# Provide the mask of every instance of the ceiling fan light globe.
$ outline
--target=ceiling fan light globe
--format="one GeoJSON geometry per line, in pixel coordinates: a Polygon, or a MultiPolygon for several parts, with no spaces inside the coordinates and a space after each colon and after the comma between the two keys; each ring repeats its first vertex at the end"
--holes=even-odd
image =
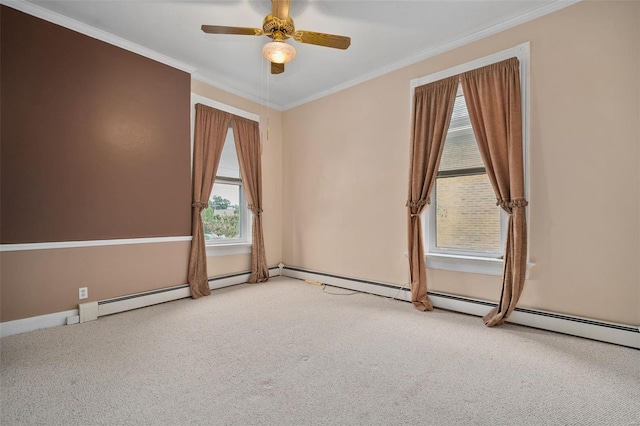
{"type": "Polygon", "coordinates": [[[280,41],[275,41],[265,44],[262,50],[263,56],[271,62],[274,63],[282,64],[290,62],[295,56],[296,52],[294,47],[284,42],[280,41]]]}

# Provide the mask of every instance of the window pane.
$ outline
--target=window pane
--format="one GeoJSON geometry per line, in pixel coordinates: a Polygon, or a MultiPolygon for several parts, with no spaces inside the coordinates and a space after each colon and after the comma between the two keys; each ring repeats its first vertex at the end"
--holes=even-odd
{"type": "Polygon", "coordinates": [[[463,94],[456,97],[449,129],[446,138],[439,167],[439,171],[445,171],[480,167],[484,167],[472,128],[465,100],[463,94]]]}
{"type": "Polygon", "coordinates": [[[216,175],[219,177],[236,178],[240,179],[240,171],[234,138],[233,130],[229,126],[222,152],[220,161],[216,175]]]}
{"type": "Polygon", "coordinates": [[[500,209],[496,204],[496,197],[486,174],[474,175],[437,178],[436,183],[436,246],[440,248],[451,248],[482,251],[487,252],[501,252],[500,229],[500,209]]]}
{"type": "Polygon", "coordinates": [[[241,237],[240,215],[239,211],[241,188],[239,184],[230,184],[215,182],[209,202],[209,207],[203,210],[202,214],[205,238],[205,241],[210,240],[236,239],[241,237]]]}

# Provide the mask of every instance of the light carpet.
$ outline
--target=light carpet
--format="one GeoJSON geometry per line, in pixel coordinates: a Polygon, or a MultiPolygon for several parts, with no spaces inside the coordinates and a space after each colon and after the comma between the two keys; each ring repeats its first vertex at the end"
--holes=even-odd
{"type": "MultiPolygon", "coordinates": [[[[640,425],[640,351],[634,349],[507,324],[493,329],[484,327],[480,318],[439,310],[422,314],[408,303],[365,294],[337,296],[327,294],[319,287],[280,276],[264,284],[236,286],[213,291],[211,296],[196,300],[186,299],[106,317],[88,323],[31,332],[1,339],[1,425],[79,425],[361,425],[385,424],[458,425],[640,425]]],[[[338,293],[348,292],[330,287],[326,290],[338,293]]]]}

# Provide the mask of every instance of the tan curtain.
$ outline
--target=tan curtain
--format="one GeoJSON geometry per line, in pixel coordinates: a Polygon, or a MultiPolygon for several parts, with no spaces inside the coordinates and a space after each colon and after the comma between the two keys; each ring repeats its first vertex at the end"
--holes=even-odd
{"type": "Polygon", "coordinates": [[[499,325],[504,322],[515,308],[523,288],[526,270],[527,248],[527,233],[525,207],[529,204],[524,197],[524,185],[521,108],[519,62],[516,57],[465,73],[461,77],[464,94],[474,132],[487,173],[496,194],[499,205],[509,214],[508,230],[504,258],[502,291],[499,305],[484,317],[484,321],[487,326],[499,325]]]}
{"type": "Polygon", "coordinates": [[[201,104],[197,104],[195,121],[193,159],[193,182],[192,241],[189,262],[188,279],[193,299],[210,295],[207,273],[205,241],[201,213],[203,209],[207,208],[209,199],[215,178],[231,116],[227,113],[201,104]]]}
{"type": "Polygon", "coordinates": [[[433,306],[427,295],[426,270],[422,232],[421,216],[426,204],[430,204],[430,195],[436,176],[455,100],[458,84],[460,77],[456,76],[415,88],[414,96],[414,108],[412,122],[413,131],[411,144],[408,209],[408,255],[411,280],[412,302],[415,307],[422,311],[432,310],[433,306]]]}
{"type": "Polygon", "coordinates": [[[252,231],[252,244],[251,273],[248,282],[253,283],[266,282],[269,277],[269,273],[266,258],[263,235],[262,210],[262,186],[260,136],[258,123],[241,117],[233,116],[232,124],[240,168],[249,208],[253,212],[252,231]]]}

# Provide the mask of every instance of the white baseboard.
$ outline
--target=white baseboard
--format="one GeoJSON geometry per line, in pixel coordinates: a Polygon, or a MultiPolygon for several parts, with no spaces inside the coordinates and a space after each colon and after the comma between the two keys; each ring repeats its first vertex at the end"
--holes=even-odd
{"type": "Polygon", "coordinates": [[[64,325],[67,323],[67,317],[73,317],[78,315],[79,311],[77,309],[67,311],[32,317],[11,321],[4,322],[0,324],[0,337],[5,337],[30,331],[64,325]]]}
{"type": "MultiPolygon", "coordinates": [[[[184,298],[191,297],[191,292],[188,284],[176,287],[168,288],[147,292],[130,295],[98,302],[98,317],[154,305],[184,298]]],[[[229,286],[246,283],[250,275],[250,272],[241,273],[209,278],[209,288],[213,290],[229,286]]],[[[269,277],[280,275],[280,271],[278,267],[271,267],[269,270],[269,277]]]]}
{"type": "MultiPolygon", "coordinates": [[[[523,308],[516,308],[508,322],[630,347],[640,349],[640,329],[637,327],[523,308]]],[[[315,280],[329,285],[406,301],[410,301],[410,291],[390,284],[344,277],[296,268],[284,267],[282,275],[294,278],[315,280]]],[[[189,287],[185,285],[150,292],[135,294],[119,298],[98,302],[98,317],[102,316],[153,305],[192,296],[189,287]]],[[[77,317],[79,313],[78,309],[0,323],[0,336],[4,337],[35,330],[65,325],[68,317],[77,317]]],[[[485,301],[438,293],[428,293],[435,307],[483,317],[495,304],[485,301]]],[[[249,272],[211,278],[208,283],[212,290],[243,283],[249,278],[249,272]]],[[[281,272],[276,266],[269,269],[270,277],[279,276],[281,272]]]]}
{"type": "MultiPolygon", "coordinates": [[[[640,327],[595,320],[537,310],[522,308],[517,308],[509,318],[508,322],[545,330],[557,332],[640,349],[640,327]]],[[[335,275],[285,266],[282,274],[288,277],[318,281],[333,286],[388,297],[393,297],[407,302],[411,300],[410,289],[399,290],[397,286],[386,283],[343,277],[335,275]]],[[[434,307],[483,317],[494,307],[495,303],[440,293],[429,292],[429,296],[434,307]]]]}
{"type": "MultiPolygon", "coordinates": [[[[184,298],[191,297],[191,293],[188,284],[175,287],[171,287],[148,292],[140,293],[98,302],[98,317],[154,305],[184,298]]],[[[72,310],[0,323],[0,336],[3,337],[56,326],[66,325],[68,317],[74,317],[79,316],[79,309],[72,310]]],[[[245,283],[251,274],[247,272],[242,273],[209,278],[209,286],[212,290],[234,285],[245,283]]],[[[269,277],[280,276],[280,269],[276,267],[269,267],[269,277]]],[[[69,323],[77,323],[74,318],[69,323]]]]}
{"type": "Polygon", "coordinates": [[[162,303],[190,297],[191,293],[188,285],[183,285],[178,287],[162,289],[156,291],[144,292],[98,302],[98,317],[105,316],[162,303]]]}

